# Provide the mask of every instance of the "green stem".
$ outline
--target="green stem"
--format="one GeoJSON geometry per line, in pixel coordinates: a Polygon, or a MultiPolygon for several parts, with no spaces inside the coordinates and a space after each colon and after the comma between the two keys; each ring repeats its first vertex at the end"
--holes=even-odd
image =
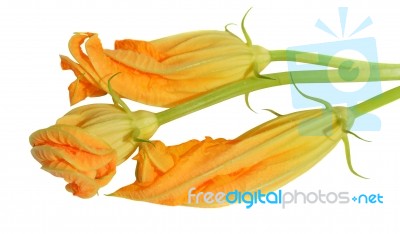
{"type": "Polygon", "coordinates": [[[380,68],[378,69],[389,68],[400,68],[400,64],[377,63],[350,59],[320,54],[299,51],[289,50],[274,50],[270,51],[271,61],[289,61],[305,63],[324,66],[336,68],[347,69],[352,69],[356,67],[363,69],[380,68]]]}
{"type": "MultiPolygon", "coordinates": [[[[234,97],[252,92],[261,89],[283,85],[291,84],[291,76],[296,83],[330,83],[349,82],[344,79],[338,68],[334,70],[319,70],[305,71],[283,72],[264,75],[265,76],[273,79],[252,78],[241,80],[235,82],[216,89],[189,101],[156,114],[160,125],[197,111],[234,97]]],[[[372,70],[369,72],[377,72],[376,76],[370,77],[360,77],[363,79],[352,80],[352,82],[385,81],[396,80],[400,80],[400,69],[386,68],[382,68],[377,70],[372,70]]]]}
{"type": "Polygon", "coordinates": [[[240,80],[235,82],[224,86],[213,91],[207,93],[199,97],[179,105],[175,107],[170,108],[161,112],[157,113],[157,117],[160,125],[171,121],[186,115],[197,111],[213,105],[228,99],[247,93],[257,90],[269,87],[272,87],[270,81],[265,79],[255,78],[248,78],[250,79],[240,80]]]}
{"type": "Polygon", "coordinates": [[[349,110],[353,113],[355,118],[356,118],[372,111],[388,104],[398,99],[400,99],[400,87],[397,87],[392,89],[374,97],[367,100],[359,104],[349,107],[349,110]]]}

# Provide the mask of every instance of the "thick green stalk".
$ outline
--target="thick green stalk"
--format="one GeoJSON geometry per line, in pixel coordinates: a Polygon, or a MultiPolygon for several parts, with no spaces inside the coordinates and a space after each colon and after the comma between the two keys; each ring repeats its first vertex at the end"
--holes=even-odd
{"type": "Polygon", "coordinates": [[[353,113],[355,118],[356,118],[372,111],[388,104],[398,99],[400,99],[400,87],[397,87],[392,89],[381,94],[371,98],[359,104],[349,107],[349,110],[353,113]]]}
{"type": "Polygon", "coordinates": [[[257,78],[250,78],[248,79],[240,80],[230,84],[226,85],[215,90],[207,93],[199,97],[179,105],[175,107],[170,108],[161,112],[157,113],[157,117],[160,125],[171,121],[186,115],[197,111],[231,98],[257,90],[273,86],[270,80],[257,78]]]}
{"type": "MultiPolygon", "coordinates": [[[[290,84],[291,82],[291,78],[297,83],[330,83],[347,82],[340,73],[340,69],[336,69],[334,70],[321,70],[305,71],[283,72],[264,75],[273,79],[251,78],[237,81],[214,90],[187,102],[161,112],[157,113],[160,125],[194,112],[231,98],[258,90],[271,87],[290,84]]],[[[381,68],[378,70],[372,70],[378,72],[379,79],[372,79],[368,77],[360,77],[363,79],[357,79],[351,82],[385,81],[396,80],[400,80],[400,69],[388,68],[381,68]]]]}
{"type": "Polygon", "coordinates": [[[351,59],[338,57],[327,55],[306,52],[290,50],[274,50],[270,51],[271,61],[289,61],[305,63],[324,66],[336,68],[351,69],[358,67],[362,69],[366,69],[377,68],[381,69],[386,68],[394,69],[397,68],[396,70],[400,69],[400,64],[377,63],[351,59]]]}

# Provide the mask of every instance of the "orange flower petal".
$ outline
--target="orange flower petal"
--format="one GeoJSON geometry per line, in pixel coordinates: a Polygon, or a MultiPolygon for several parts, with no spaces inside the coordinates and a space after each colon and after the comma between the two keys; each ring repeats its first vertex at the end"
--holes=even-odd
{"type": "Polygon", "coordinates": [[[165,145],[158,141],[156,142],[151,143],[153,144],[144,144],[142,148],[138,154],[140,155],[143,154],[147,157],[153,166],[158,170],[164,173],[174,166],[174,160],[171,155],[167,154],[161,155],[164,153],[165,145]]]}
{"type": "Polygon", "coordinates": [[[155,59],[158,61],[162,60],[166,57],[150,43],[145,41],[137,40],[128,39],[124,40],[116,40],[115,43],[115,49],[118,50],[122,50],[133,51],[140,54],[146,55],[155,59]]]}
{"type": "Polygon", "coordinates": [[[169,57],[180,55],[200,49],[213,47],[217,47],[221,45],[227,45],[246,44],[235,36],[229,33],[224,31],[210,30],[199,30],[201,31],[196,31],[178,34],[174,35],[151,41],[150,43],[159,51],[163,51],[169,57]]]}
{"type": "Polygon", "coordinates": [[[66,190],[72,193],[76,196],[83,198],[89,198],[94,196],[100,188],[102,184],[107,184],[114,174],[111,174],[98,180],[94,180],[88,177],[73,170],[62,170],[44,167],[42,169],[50,173],[54,176],[63,178],[68,183],[66,186],[66,190]]]}
{"type": "Polygon", "coordinates": [[[177,147],[167,147],[160,141],[154,141],[150,144],[143,144],[138,153],[134,159],[138,161],[136,169],[136,178],[138,182],[142,185],[148,184],[154,181],[157,177],[166,172],[173,167],[176,162],[179,161],[180,157],[200,142],[196,140],[193,140],[182,144],[177,147]]]}
{"type": "Polygon", "coordinates": [[[70,84],[69,89],[70,104],[73,105],[83,100],[87,97],[95,97],[104,95],[106,92],[98,88],[97,83],[95,86],[87,80],[94,80],[89,74],[85,74],[85,72],[81,66],[73,61],[67,57],[60,55],[62,69],[67,70],[72,70],[77,78],[75,81],[70,84]],[[90,77],[89,79],[86,77],[90,77]]]}
{"type": "Polygon", "coordinates": [[[37,131],[31,135],[30,140],[32,146],[34,147],[32,151],[33,156],[40,162],[54,160],[59,158],[64,160],[79,170],[85,171],[86,170],[98,169],[106,165],[117,158],[115,152],[107,143],[97,137],[91,135],[77,127],[64,125],[55,125],[51,127],[37,131]]]}
{"type": "MultiPolygon", "coordinates": [[[[179,149],[179,146],[169,147],[167,148],[173,153],[176,151],[185,152],[174,167],[168,171],[168,177],[159,177],[148,187],[137,186],[139,184],[133,184],[122,188],[111,195],[116,196],[120,196],[135,200],[154,201],[158,201],[155,203],[168,204],[179,204],[182,200],[175,195],[179,194],[186,195],[187,190],[191,187],[202,184],[202,179],[196,176],[202,173],[207,169],[203,167],[204,162],[210,164],[211,157],[219,154],[225,149],[230,142],[223,139],[212,140],[211,138],[206,138],[205,140],[194,144],[195,142],[191,141],[187,144],[182,144],[184,149],[179,149]],[[184,183],[189,180],[193,181],[190,183],[184,183]],[[173,203],[164,203],[168,201],[173,203]]],[[[210,180],[214,176],[210,174],[209,176],[210,180]]]]}
{"type": "Polygon", "coordinates": [[[174,93],[172,89],[176,88],[174,85],[170,86],[168,80],[163,79],[163,78],[153,74],[144,73],[128,67],[113,60],[105,54],[99,39],[98,39],[97,35],[92,35],[86,43],[86,49],[93,66],[101,79],[99,82],[103,85],[107,84],[110,77],[118,73],[119,73],[118,77],[111,82],[113,88],[121,97],[125,97],[134,100],[140,100],[144,103],[155,103],[163,105],[177,99],[176,96],[182,94],[174,93]]]}
{"type": "Polygon", "coordinates": [[[96,86],[100,88],[99,83],[98,84],[99,77],[97,73],[91,64],[91,63],[87,55],[82,51],[81,46],[85,41],[88,38],[94,34],[91,33],[78,33],[73,35],[70,39],[69,44],[68,46],[71,54],[75,59],[80,66],[82,67],[85,72],[84,74],[87,74],[88,81],[95,86],[96,86]]]}
{"type": "MultiPolygon", "coordinates": [[[[194,98],[213,89],[240,79],[244,79],[254,73],[254,68],[263,69],[270,60],[268,51],[260,47],[254,46],[248,46],[238,38],[227,32],[219,31],[199,31],[175,35],[150,42],[135,40],[123,40],[115,42],[115,50],[104,50],[97,34],[87,33],[76,34],[71,39],[69,45],[71,53],[80,66],[79,71],[83,69],[87,75],[88,82],[98,88],[108,92],[108,81],[110,77],[118,73],[118,79],[112,80],[112,85],[115,92],[122,97],[148,104],[157,106],[170,107],[194,98]],[[85,45],[87,56],[80,47],[87,38],[85,45]]],[[[75,98],[72,94],[71,103],[75,103],[87,96],[101,95],[101,92],[93,92],[85,82],[85,90],[80,90],[75,98]]],[[[70,87],[71,93],[79,87],[75,82],[70,87]]]]}
{"type": "Polygon", "coordinates": [[[134,158],[138,159],[138,163],[136,167],[135,176],[136,176],[136,180],[140,185],[145,186],[151,184],[159,175],[156,170],[156,169],[151,163],[150,159],[147,157],[143,155],[139,155],[134,158]]]}
{"type": "MultiPolygon", "coordinates": [[[[279,117],[255,128],[233,140],[215,139],[207,138],[201,142],[195,142],[189,150],[185,149],[175,162],[174,166],[164,173],[160,172],[154,182],[144,185],[135,182],[116,191],[111,195],[132,199],[167,205],[186,205],[204,207],[215,207],[227,204],[209,204],[205,202],[193,203],[188,204],[188,191],[192,188],[196,188],[194,193],[202,192],[227,193],[236,190],[243,192],[251,192],[259,190],[266,192],[274,190],[287,183],[307,171],[333,149],[343,135],[343,110],[338,107],[333,110],[310,110],[279,117]]],[[[166,147],[157,143],[158,150],[152,150],[152,154],[158,152],[160,157],[174,151],[179,150],[180,146],[166,147]]]]}

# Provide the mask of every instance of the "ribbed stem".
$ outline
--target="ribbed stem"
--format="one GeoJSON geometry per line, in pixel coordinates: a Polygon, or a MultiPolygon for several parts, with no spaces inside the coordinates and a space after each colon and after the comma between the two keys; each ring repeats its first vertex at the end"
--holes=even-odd
{"type": "MultiPolygon", "coordinates": [[[[296,83],[327,83],[350,82],[343,79],[338,68],[334,70],[319,70],[305,71],[283,72],[264,75],[273,79],[251,78],[234,82],[209,92],[199,97],[164,111],[157,113],[157,115],[160,125],[171,121],[194,112],[231,98],[258,90],[271,87],[290,84],[291,82],[291,76],[296,83]]],[[[376,71],[380,79],[371,79],[367,77],[351,81],[354,82],[381,81],[400,80],[400,69],[386,68],[380,68],[382,69],[370,71],[371,72],[376,71]]]]}
{"type": "Polygon", "coordinates": [[[398,99],[400,99],[400,87],[397,87],[392,89],[374,97],[367,100],[359,104],[353,106],[348,109],[353,113],[355,118],[356,118],[372,111],[388,104],[398,99]]]}
{"type": "Polygon", "coordinates": [[[156,114],[160,125],[171,121],[186,115],[197,111],[237,96],[257,90],[273,86],[270,80],[254,78],[249,78],[251,79],[240,80],[236,82],[226,85],[213,91],[207,93],[199,97],[184,103],[172,108],[165,110],[156,114]]]}
{"type": "Polygon", "coordinates": [[[324,66],[336,68],[347,69],[352,69],[356,67],[363,69],[372,69],[370,68],[378,69],[389,68],[393,69],[396,68],[400,69],[400,64],[377,63],[351,59],[338,57],[327,55],[306,52],[290,50],[274,50],[270,51],[271,61],[289,61],[305,63],[324,66]]]}

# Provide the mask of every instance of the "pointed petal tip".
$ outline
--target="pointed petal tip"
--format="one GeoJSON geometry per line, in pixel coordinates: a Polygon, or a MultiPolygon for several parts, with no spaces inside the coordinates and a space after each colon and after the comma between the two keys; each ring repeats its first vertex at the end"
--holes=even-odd
{"type": "Polygon", "coordinates": [[[90,37],[90,36],[97,35],[97,33],[85,32],[74,32],[73,35],[82,35],[90,37]]]}

